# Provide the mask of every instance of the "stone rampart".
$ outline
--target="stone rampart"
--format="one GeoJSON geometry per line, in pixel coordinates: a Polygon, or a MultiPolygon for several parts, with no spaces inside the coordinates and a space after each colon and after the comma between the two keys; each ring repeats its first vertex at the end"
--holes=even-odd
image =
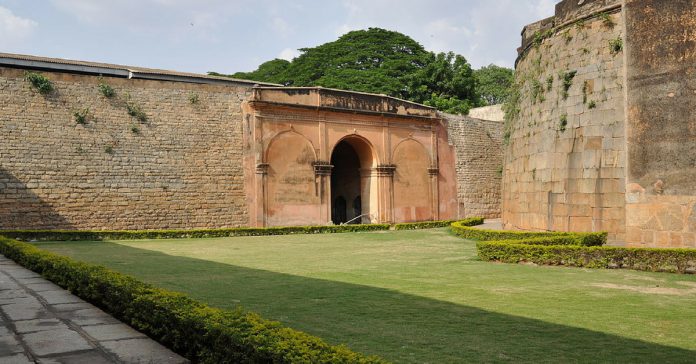
{"type": "Polygon", "coordinates": [[[609,231],[612,242],[632,246],[675,247],[696,247],[696,122],[693,113],[696,96],[695,85],[696,1],[618,0],[565,0],[556,5],[556,16],[525,27],[517,64],[517,92],[508,106],[506,132],[509,142],[506,148],[503,184],[503,222],[509,228],[541,230],[609,231]]]}
{"type": "Polygon", "coordinates": [[[602,1],[588,3],[591,10],[583,11],[576,6],[566,9],[568,1],[558,4],[556,9],[575,14],[579,20],[570,23],[566,16],[558,27],[553,19],[544,20],[544,25],[533,36],[526,33],[517,66],[517,93],[507,114],[511,117],[506,132],[509,141],[506,148],[503,184],[503,219],[506,227],[511,228],[536,230],[610,231],[610,238],[615,241],[624,239],[625,225],[624,198],[625,188],[624,73],[623,53],[610,48],[611,43],[622,38],[623,22],[622,14],[616,11],[597,13],[596,11],[612,5],[602,1]],[[594,3],[602,3],[600,8],[594,3]]]}
{"type": "Polygon", "coordinates": [[[453,147],[455,156],[454,160],[457,179],[457,187],[458,213],[459,218],[481,216],[487,218],[500,218],[502,162],[502,140],[503,126],[502,122],[476,119],[465,116],[445,115],[449,142],[453,147]]]}
{"type": "Polygon", "coordinates": [[[143,229],[229,227],[247,225],[249,218],[243,185],[241,102],[251,91],[247,87],[197,84],[94,76],[52,72],[41,72],[53,82],[55,91],[45,96],[34,90],[24,78],[24,70],[0,67],[0,229],[143,229]],[[128,103],[144,112],[147,118],[144,122],[128,114],[128,103]],[[117,93],[109,99],[99,91],[99,83],[109,84],[117,93]],[[85,124],[78,123],[74,114],[87,110],[85,124]]]}

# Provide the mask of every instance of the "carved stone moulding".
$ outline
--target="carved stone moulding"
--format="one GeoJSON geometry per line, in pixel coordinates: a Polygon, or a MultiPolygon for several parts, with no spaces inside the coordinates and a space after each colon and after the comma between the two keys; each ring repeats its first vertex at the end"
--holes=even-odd
{"type": "Polygon", "coordinates": [[[396,169],[396,165],[390,164],[383,164],[377,166],[376,169],[378,176],[393,176],[396,169]]]}

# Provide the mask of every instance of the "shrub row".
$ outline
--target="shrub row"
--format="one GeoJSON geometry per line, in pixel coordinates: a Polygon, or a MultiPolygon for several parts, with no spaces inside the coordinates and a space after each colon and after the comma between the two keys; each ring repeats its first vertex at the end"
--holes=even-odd
{"type": "MultiPolygon", "coordinates": [[[[466,224],[466,220],[456,222],[451,225],[452,231],[457,235],[466,239],[482,241],[492,241],[523,240],[528,242],[532,240],[537,240],[537,238],[564,238],[576,241],[577,244],[587,246],[599,246],[605,244],[607,240],[607,232],[582,233],[564,232],[535,232],[519,231],[491,230],[474,228],[472,224],[466,224]]],[[[557,241],[569,241],[561,239],[557,241]]]]}
{"type": "Polygon", "coordinates": [[[455,233],[457,233],[456,229],[462,228],[466,228],[483,224],[484,222],[484,218],[480,217],[470,217],[472,218],[467,218],[462,220],[456,221],[450,224],[450,226],[455,233]]]}
{"type": "Polygon", "coordinates": [[[381,358],[367,357],[351,351],[344,346],[332,346],[313,336],[283,326],[277,322],[266,320],[255,314],[238,309],[234,311],[215,309],[189,298],[182,294],[156,288],[130,277],[99,266],[75,261],[67,257],[41,250],[27,243],[0,237],[0,253],[39,274],[108,312],[194,362],[211,363],[385,363],[381,358]]]}
{"type": "Polygon", "coordinates": [[[451,229],[457,235],[466,239],[477,240],[477,254],[482,260],[512,263],[529,262],[542,265],[557,265],[592,268],[620,268],[659,272],[696,273],[696,249],[629,248],[604,246],[607,240],[607,232],[582,233],[566,232],[537,232],[490,230],[476,228],[468,221],[460,221],[452,224],[451,229]]]}
{"type": "Polygon", "coordinates": [[[112,231],[108,230],[86,231],[54,230],[16,230],[0,232],[4,236],[15,239],[26,241],[69,241],[88,240],[92,241],[107,240],[163,239],[182,238],[200,238],[246,236],[283,235],[294,234],[310,234],[356,232],[386,230],[390,229],[390,224],[357,224],[352,225],[303,226],[283,227],[251,228],[200,229],[182,230],[136,230],[112,231]]]}
{"type": "Polygon", "coordinates": [[[593,268],[622,268],[658,272],[696,273],[696,249],[631,248],[600,246],[558,245],[522,244],[518,241],[482,241],[477,243],[478,256],[483,260],[511,263],[528,262],[545,265],[558,265],[593,268]]]}
{"type": "Polygon", "coordinates": [[[446,227],[450,226],[453,223],[457,220],[441,220],[439,221],[427,221],[423,222],[403,223],[399,223],[394,225],[394,230],[409,230],[426,229],[446,227]]]}

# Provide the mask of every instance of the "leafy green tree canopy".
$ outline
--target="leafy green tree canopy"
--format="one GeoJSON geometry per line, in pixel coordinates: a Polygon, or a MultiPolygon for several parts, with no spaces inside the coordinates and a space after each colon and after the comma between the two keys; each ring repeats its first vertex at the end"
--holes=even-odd
{"type": "Polygon", "coordinates": [[[447,53],[429,54],[425,66],[421,68],[409,76],[407,92],[409,99],[435,107],[442,111],[460,114],[466,114],[471,107],[480,103],[476,88],[476,83],[471,66],[463,56],[449,52],[447,53]]]}
{"type": "Polygon", "coordinates": [[[496,66],[497,65],[490,65],[475,71],[474,75],[476,79],[479,93],[484,104],[489,105],[502,104],[507,100],[510,94],[511,87],[514,81],[514,71],[508,68],[496,66]]]}
{"type": "Polygon", "coordinates": [[[273,59],[275,60],[268,61],[260,65],[257,70],[250,72],[240,72],[230,75],[230,77],[234,78],[274,83],[283,84],[287,82],[285,75],[286,70],[291,64],[289,61],[281,59],[273,59]]]}
{"type": "Polygon", "coordinates": [[[470,108],[482,104],[477,87],[477,78],[470,65],[464,57],[451,52],[435,54],[427,51],[417,42],[404,34],[379,28],[370,28],[366,30],[352,31],[341,36],[338,40],[320,45],[316,47],[300,49],[301,55],[289,62],[284,60],[276,59],[263,63],[256,71],[235,73],[230,77],[266,82],[277,83],[287,86],[318,86],[389,95],[435,107],[442,111],[461,114],[466,114],[470,108]]]}

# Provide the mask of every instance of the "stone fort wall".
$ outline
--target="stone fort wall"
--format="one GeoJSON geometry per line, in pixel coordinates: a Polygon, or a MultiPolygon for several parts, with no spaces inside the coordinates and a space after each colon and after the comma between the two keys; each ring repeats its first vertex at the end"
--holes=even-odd
{"type": "Polygon", "coordinates": [[[501,191],[503,140],[503,122],[477,119],[465,116],[446,115],[448,139],[453,147],[457,185],[458,214],[460,218],[476,216],[481,216],[487,218],[499,218],[501,209],[501,191]]]}
{"type": "Polygon", "coordinates": [[[0,229],[142,229],[227,227],[246,225],[249,219],[245,192],[243,188],[241,102],[249,92],[250,88],[107,77],[102,80],[116,89],[116,96],[110,99],[103,96],[97,87],[101,80],[94,76],[49,72],[43,72],[54,84],[56,91],[46,97],[33,90],[25,80],[23,70],[0,67],[0,229]],[[140,122],[127,114],[128,94],[132,103],[139,105],[147,117],[147,122],[140,122]],[[77,124],[73,112],[89,108],[86,125],[77,124]],[[192,94],[199,100],[195,103],[189,101],[192,94]]]}
{"type": "Polygon", "coordinates": [[[579,21],[583,18],[605,8],[590,7],[586,12],[575,12],[574,18],[566,19],[566,24],[555,25],[556,19],[548,19],[528,26],[524,33],[523,51],[516,65],[519,96],[512,119],[508,127],[509,141],[506,152],[503,185],[503,217],[506,227],[522,229],[576,231],[611,231],[613,240],[622,240],[624,233],[625,164],[623,55],[610,49],[610,42],[622,37],[622,15],[612,8],[618,0],[605,5],[611,6],[604,17],[596,16],[579,21]]]}
{"type": "MultiPolygon", "coordinates": [[[[252,96],[253,84],[224,81],[220,84],[182,82],[177,73],[169,72],[155,80],[121,77],[99,77],[92,71],[86,73],[80,67],[101,67],[93,63],[69,61],[65,67],[75,67],[78,71],[41,71],[56,87],[50,95],[41,95],[24,79],[25,69],[0,65],[0,229],[126,229],[211,228],[248,226],[253,219],[255,199],[245,180],[255,175],[254,167],[245,168],[244,157],[254,153],[249,141],[251,131],[244,118],[242,104],[252,96]],[[141,107],[148,120],[143,123],[127,113],[128,103],[141,107]],[[98,90],[101,82],[115,88],[116,96],[108,99],[98,90]],[[77,122],[73,113],[89,109],[85,125],[77,122]]],[[[502,163],[500,123],[440,115],[443,126],[435,128],[434,141],[439,153],[439,194],[440,218],[475,216],[497,217],[499,213],[499,167],[502,163]]]]}
{"type": "Polygon", "coordinates": [[[693,65],[694,22],[692,17],[696,2],[692,1],[602,0],[574,1],[566,0],[557,4],[555,16],[527,26],[523,32],[523,41],[516,67],[518,97],[509,105],[506,132],[509,141],[505,151],[502,216],[506,227],[535,230],[609,231],[612,242],[634,246],[696,246],[695,202],[696,186],[696,129],[692,113],[694,100],[693,65]]]}
{"type": "Polygon", "coordinates": [[[696,15],[696,1],[626,0],[625,5],[626,28],[627,108],[627,194],[626,203],[627,232],[626,240],[630,245],[666,247],[696,247],[696,112],[696,15]]]}

